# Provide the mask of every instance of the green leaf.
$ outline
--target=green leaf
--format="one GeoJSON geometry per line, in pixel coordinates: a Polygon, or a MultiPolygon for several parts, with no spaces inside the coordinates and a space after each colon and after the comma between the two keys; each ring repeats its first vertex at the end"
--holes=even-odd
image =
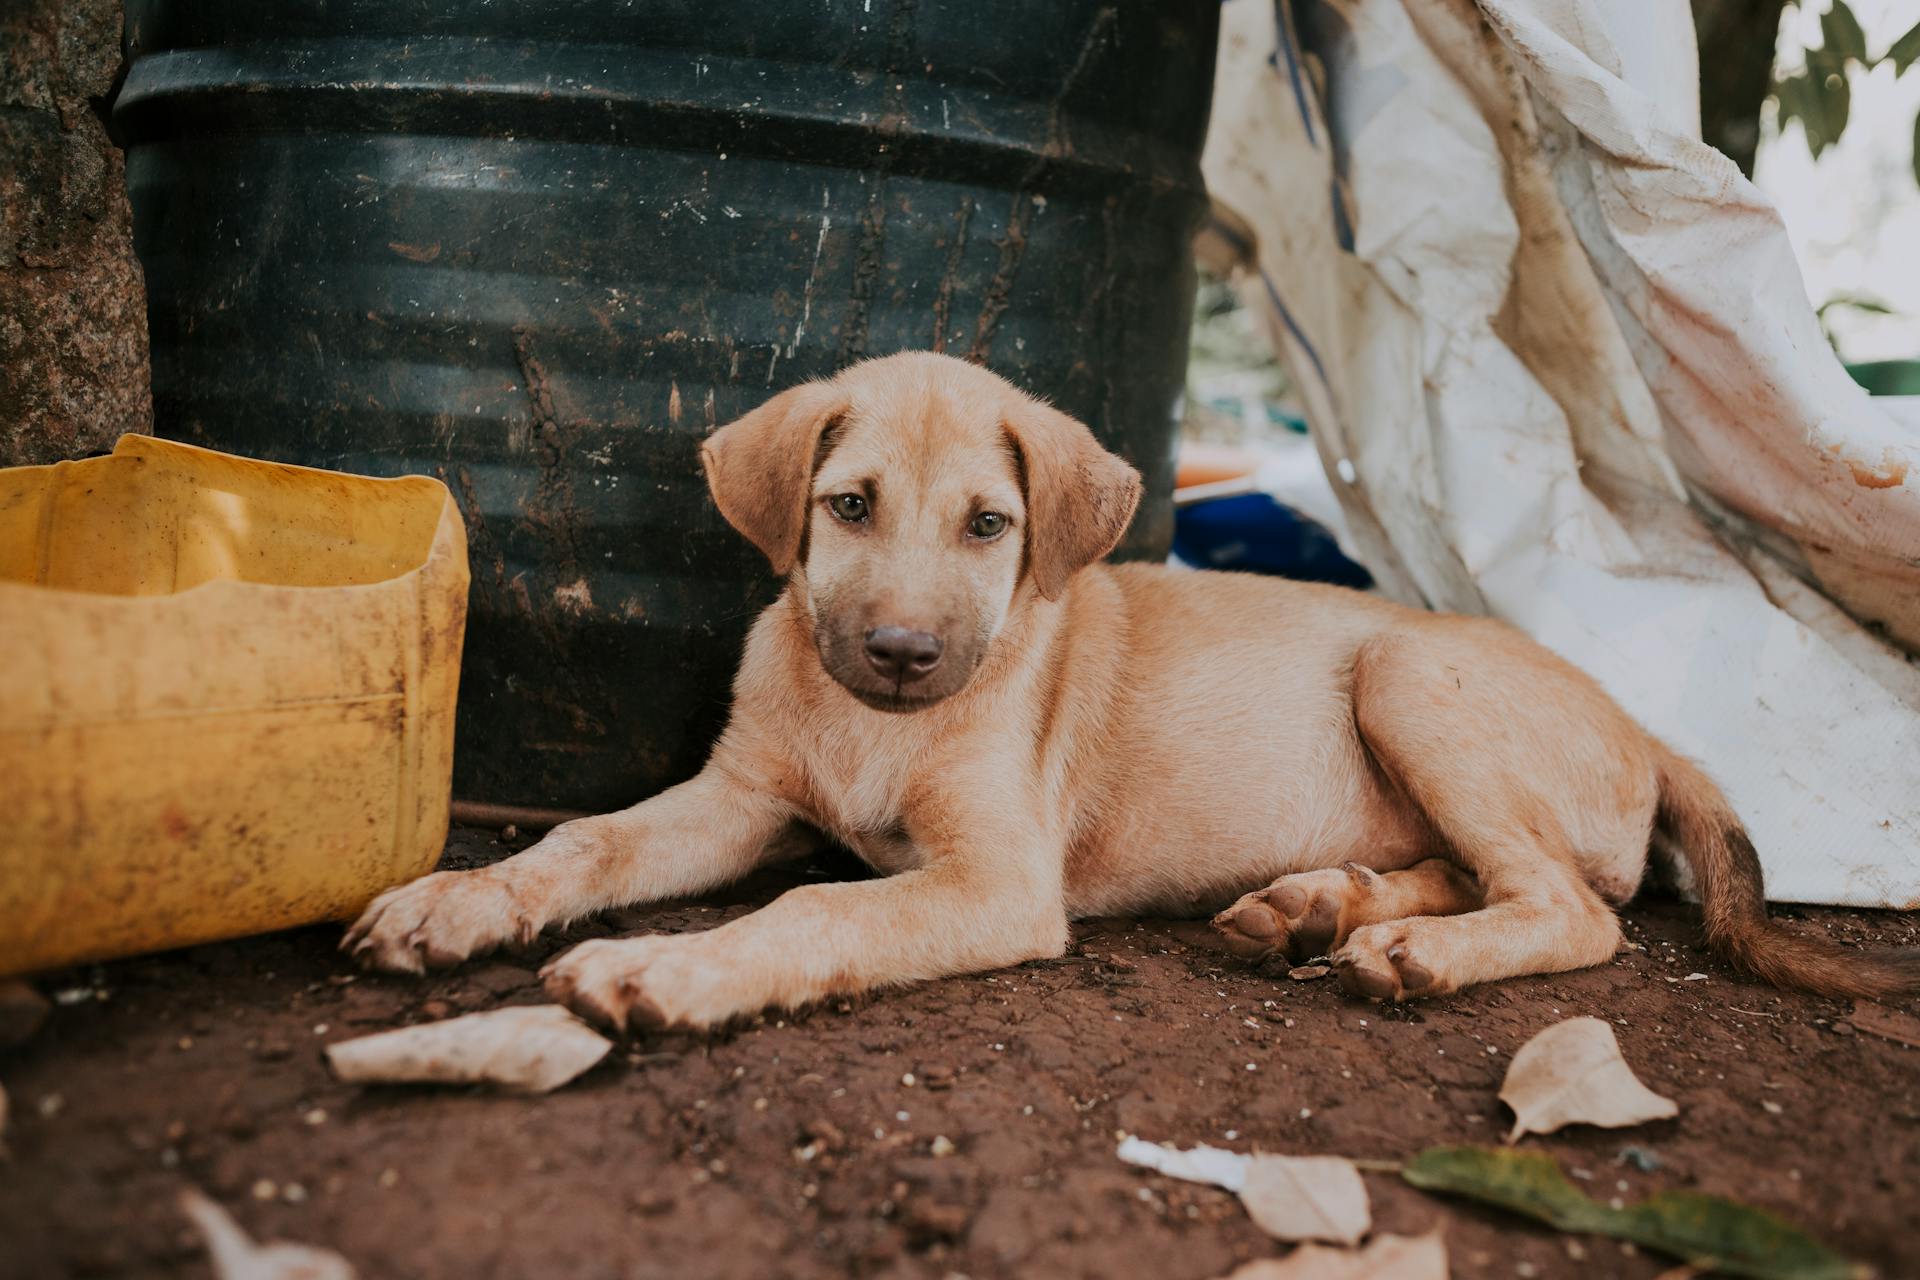
{"type": "Polygon", "coordinates": [[[1823,112],[1823,127],[1830,144],[1838,142],[1848,123],[1850,112],[1850,86],[1845,76],[1831,77],[1819,89],[1823,112]]]}
{"type": "Polygon", "coordinates": [[[1794,118],[1804,115],[1806,107],[1808,83],[1805,75],[1794,75],[1778,81],[1774,84],[1773,92],[1779,106],[1779,122],[1782,128],[1794,118]]]}
{"type": "Polygon", "coordinates": [[[1811,154],[1817,159],[1827,147],[1837,141],[1844,130],[1850,113],[1850,90],[1844,76],[1810,62],[1809,70],[1778,81],[1774,86],[1779,108],[1779,124],[1783,129],[1790,120],[1800,119],[1811,154]]]}
{"type": "Polygon", "coordinates": [[[1825,49],[1841,59],[1851,59],[1864,64],[1868,62],[1866,39],[1864,32],[1845,0],[1833,0],[1830,9],[1820,18],[1825,49]]]}
{"type": "Polygon", "coordinates": [[[1829,298],[1816,309],[1816,316],[1824,316],[1829,310],[1837,307],[1855,310],[1869,314],[1886,315],[1896,314],[1891,308],[1876,299],[1862,295],[1839,294],[1829,298]]]}
{"type": "Polygon", "coordinates": [[[1920,57],[1920,22],[1916,24],[1893,42],[1884,58],[1894,64],[1896,77],[1901,74],[1920,57]]]}
{"type": "Polygon", "coordinates": [[[1805,79],[1798,114],[1806,131],[1809,148],[1816,160],[1827,147],[1838,142],[1846,127],[1850,116],[1850,86],[1844,71],[1827,59],[1811,60],[1805,79]]]}
{"type": "Polygon", "coordinates": [[[1802,105],[1805,77],[1797,75],[1783,80],[1775,80],[1771,92],[1778,106],[1777,125],[1783,132],[1790,121],[1800,114],[1802,105]]]}
{"type": "Polygon", "coordinates": [[[1460,1195],[1509,1209],[1569,1232],[1600,1234],[1628,1240],[1693,1264],[1756,1280],[1855,1280],[1870,1273],[1773,1216],[1726,1199],[1687,1192],[1663,1192],[1630,1207],[1615,1209],[1591,1199],[1563,1175],[1552,1158],[1539,1153],[1471,1147],[1434,1147],[1422,1152],[1402,1169],[1403,1179],[1424,1190],[1460,1195]]]}

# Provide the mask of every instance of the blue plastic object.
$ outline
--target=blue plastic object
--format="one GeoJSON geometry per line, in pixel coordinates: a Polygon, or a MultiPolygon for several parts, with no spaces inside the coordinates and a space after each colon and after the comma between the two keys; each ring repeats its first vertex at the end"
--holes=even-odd
{"type": "Polygon", "coordinates": [[[1360,588],[1371,586],[1372,578],[1366,569],[1342,554],[1337,542],[1327,528],[1261,492],[1203,501],[1176,509],[1173,551],[1181,561],[1196,568],[1245,571],[1360,588]]]}

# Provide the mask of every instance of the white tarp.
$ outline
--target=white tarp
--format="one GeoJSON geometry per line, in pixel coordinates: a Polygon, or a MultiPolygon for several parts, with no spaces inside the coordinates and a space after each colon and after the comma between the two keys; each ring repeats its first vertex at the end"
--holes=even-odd
{"type": "Polygon", "coordinates": [[[1708,767],[1746,818],[1766,866],[1770,896],[1793,901],[1920,907],[1920,672],[1901,650],[1920,651],[1920,416],[1865,396],[1824,343],[1776,213],[1730,161],[1698,141],[1696,51],[1687,0],[1227,0],[1206,176],[1219,210],[1214,229],[1244,257],[1243,290],[1267,310],[1359,552],[1389,594],[1415,604],[1502,616],[1592,673],[1655,734],[1708,767]]]}

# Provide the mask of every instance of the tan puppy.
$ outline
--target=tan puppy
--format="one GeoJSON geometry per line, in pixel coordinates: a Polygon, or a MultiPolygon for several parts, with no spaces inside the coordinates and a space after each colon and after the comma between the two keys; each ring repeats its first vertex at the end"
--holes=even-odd
{"type": "Polygon", "coordinates": [[[434,874],[377,898],[342,944],[371,966],[406,971],[447,964],[603,907],[698,894],[802,849],[808,827],[841,839],[885,877],[796,888],[759,912],[703,933],[584,942],[547,967],[549,993],[602,1025],[703,1027],[766,1008],[1061,954],[1075,916],[1226,910],[1214,922],[1242,955],[1331,953],[1349,990],[1388,999],[1453,991],[1475,982],[1602,963],[1620,941],[1613,908],[1637,889],[1656,822],[1685,850],[1701,889],[1710,939],[1766,979],[1837,994],[1880,995],[1913,985],[1912,958],[1875,960],[1786,933],[1766,921],[1758,863],[1736,817],[1707,778],[1644,733],[1583,674],[1500,623],[1416,612],[1352,591],[1247,576],[1096,564],[1118,541],[1138,502],[1139,478],[1078,423],[978,368],[947,357],[911,353],[862,363],[831,380],[791,389],[709,439],[703,455],[717,506],[789,582],[748,638],[729,725],[700,775],[622,813],[566,823],[529,851],[480,871],[434,874]]]}

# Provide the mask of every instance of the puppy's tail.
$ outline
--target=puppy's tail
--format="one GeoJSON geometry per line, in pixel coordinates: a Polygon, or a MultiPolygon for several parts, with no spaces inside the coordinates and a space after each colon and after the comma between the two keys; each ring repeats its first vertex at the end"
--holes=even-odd
{"type": "Polygon", "coordinates": [[[1715,784],[1694,765],[1660,746],[1658,823],[1680,848],[1691,867],[1703,908],[1705,931],[1710,947],[1737,966],[1774,985],[1828,996],[1876,999],[1920,991],[1920,952],[1860,951],[1844,949],[1829,941],[1792,933],[1767,917],[1761,868],[1753,846],[1737,815],[1715,784]]]}

